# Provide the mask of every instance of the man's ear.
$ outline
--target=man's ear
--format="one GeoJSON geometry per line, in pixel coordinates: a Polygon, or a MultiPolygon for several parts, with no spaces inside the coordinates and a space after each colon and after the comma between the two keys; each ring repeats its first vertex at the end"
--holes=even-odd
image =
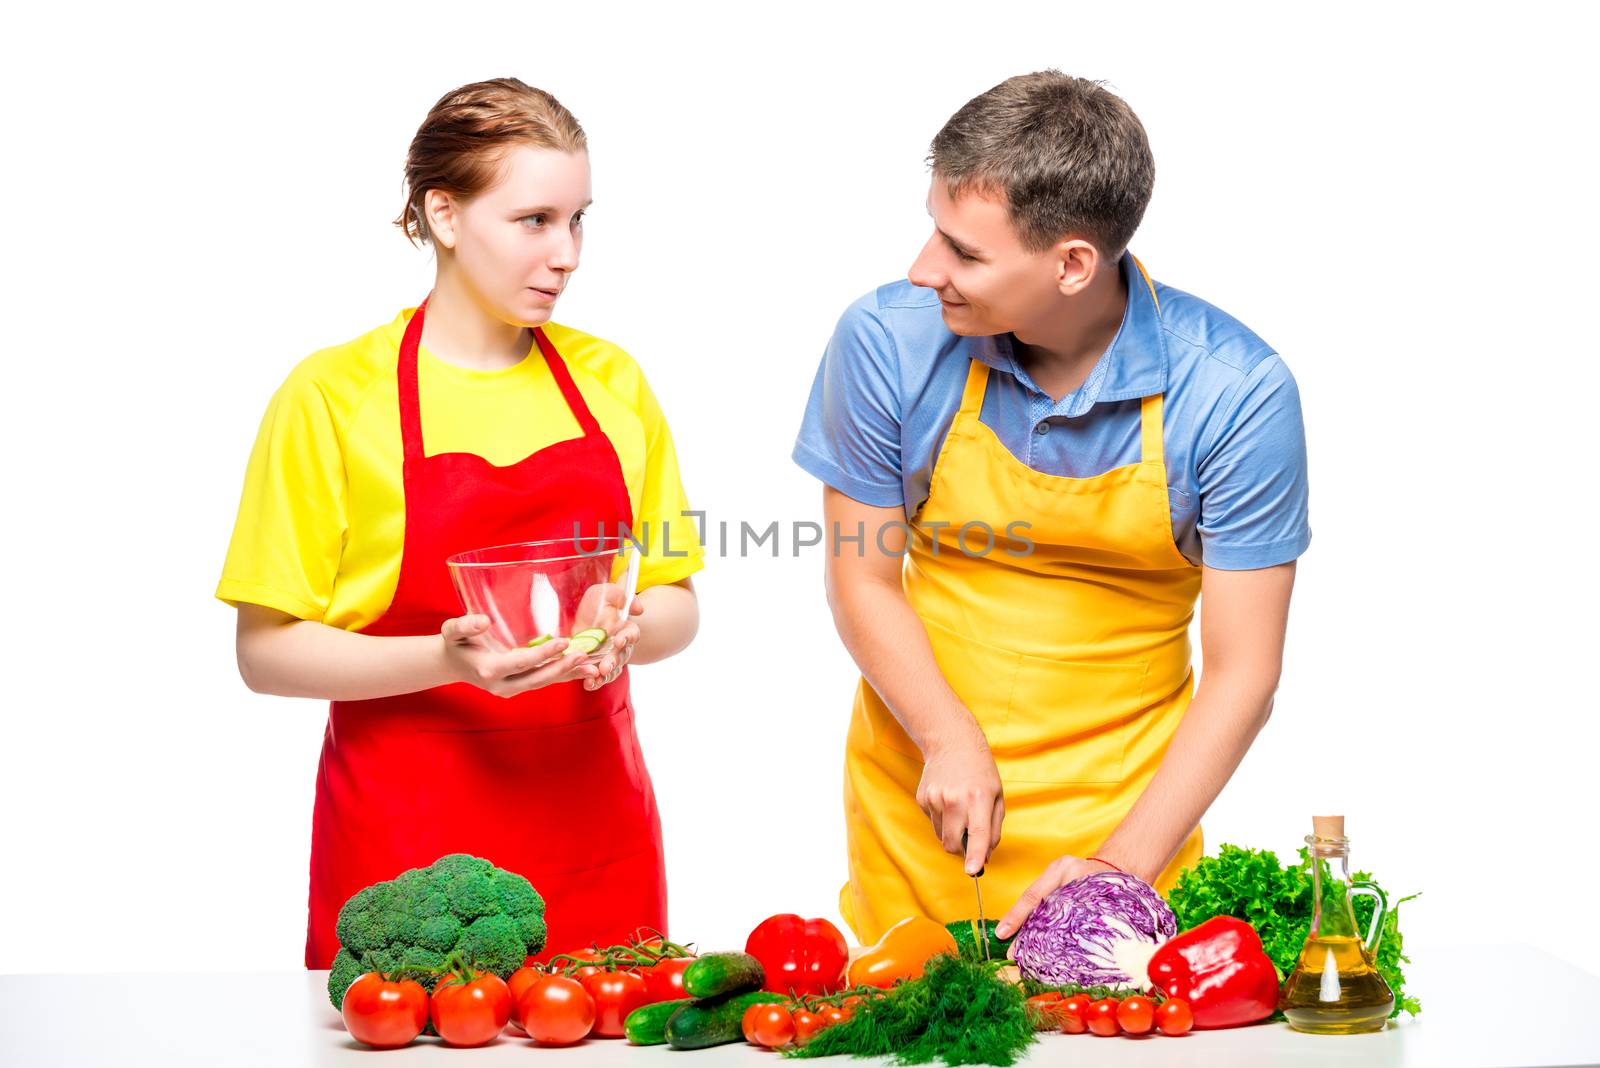
{"type": "Polygon", "coordinates": [[[1079,238],[1067,238],[1057,243],[1054,249],[1058,289],[1063,296],[1071,296],[1083,291],[1095,277],[1100,265],[1100,255],[1098,249],[1089,241],[1079,238]]]}
{"type": "Polygon", "coordinates": [[[450,194],[438,189],[430,189],[425,193],[424,204],[424,217],[427,221],[430,237],[437,246],[452,250],[457,240],[458,206],[450,194]]]}

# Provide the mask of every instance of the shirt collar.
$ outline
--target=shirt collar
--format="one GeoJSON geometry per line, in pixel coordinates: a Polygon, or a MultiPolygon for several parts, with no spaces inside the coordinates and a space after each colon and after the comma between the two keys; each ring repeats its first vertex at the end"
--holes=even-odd
{"type": "MultiPolygon", "coordinates": [[[[1124,252],[1119,264],[1128,293],[1127,305],[1117,333],[1080,388],[1062,399],[1057,408],[1060,413],[1069,417],[1085,414],[1095,403],[1118,401],[1163,393],[1167,387],[1168,361],[1164,329],[1152,289],[1131,252],[1124,252]]],[[[973,338],[972,356],[996,369],[1011,374],[1034,393],[1042,392],[1015,360],[1011,334],[973,338]]]]}

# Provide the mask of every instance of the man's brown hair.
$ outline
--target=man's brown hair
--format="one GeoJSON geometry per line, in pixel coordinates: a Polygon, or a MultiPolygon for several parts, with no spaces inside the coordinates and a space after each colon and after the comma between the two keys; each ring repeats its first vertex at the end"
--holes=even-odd
{"type": "Polygon", "coordinates": [[[1143,126],[1128,104],[1098,82],[1048,70],[1010,78],[963,105],[932,140],[928,161],[953,197],[969,192],[1003,196],[1025,249],[1039,253],[1070,234],[1090,240],[1106,258],[1115,259],[1125,250],[1141,220],[1153,188],[1154,162],[1143,126]]]}

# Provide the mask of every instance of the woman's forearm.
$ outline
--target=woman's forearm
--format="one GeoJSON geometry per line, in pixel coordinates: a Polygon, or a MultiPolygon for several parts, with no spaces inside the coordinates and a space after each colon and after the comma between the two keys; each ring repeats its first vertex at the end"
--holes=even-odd
{"type": "Polygon", "coordinates": [[[640,634],[629,660],[630,665],[663,661],[681,651],[689,645],[697,633],[699,621],[698,598],[687,578],[684,582],[651,587],[638,593],[635,599],[646,609],[638,619],[640,634]]]}
{"type": "Polygon", "coordinates": [[[236,648],[241,675],[250,689],[260,693],[325,700],[364,700],[420,691],[454,681],[447,666],[442,635],[392,637],[365,635],[253,605],[241,605],[236,648]]]}

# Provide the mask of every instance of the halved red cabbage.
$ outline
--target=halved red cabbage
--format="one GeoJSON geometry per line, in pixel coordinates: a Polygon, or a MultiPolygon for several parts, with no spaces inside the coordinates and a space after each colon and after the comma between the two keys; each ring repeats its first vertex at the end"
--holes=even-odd
{"type": "Polygon", "coordinates": [[[1145,966],[1156,947],[1177,934],[1176,916],[1150,884],[1122,872],[1096,872],[1058,888],[1036,908],[1014,937],[1015,959],[1024,974],[1045,983],[1145,987],[1145,966]]]}

